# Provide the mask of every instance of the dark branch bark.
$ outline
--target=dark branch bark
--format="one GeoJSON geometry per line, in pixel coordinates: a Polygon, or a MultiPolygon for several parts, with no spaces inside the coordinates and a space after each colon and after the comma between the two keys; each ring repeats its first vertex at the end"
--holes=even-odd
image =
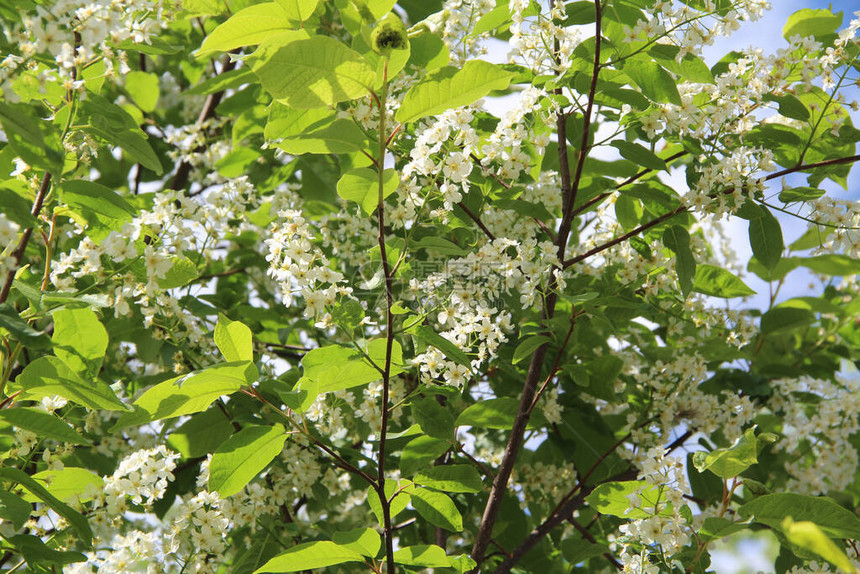
{"type": "MultiPolygon", "coordinates": [[[[4,303],[7,299],[17,271],[20,266],[34,229],[34,227],[29,227],[24,230],[20,239],[18,245],[12,254],[15,262],[13,268],[8,271],[2,290],[0,290],[0,304],[4,303]]],[[[43,177],[40,187],[35,197],[33,206],[31,210],[31,214],[34,218],[38,218],[43,206],[46,197],[51,187],[51,174],[47,171],[43,177]]]]}

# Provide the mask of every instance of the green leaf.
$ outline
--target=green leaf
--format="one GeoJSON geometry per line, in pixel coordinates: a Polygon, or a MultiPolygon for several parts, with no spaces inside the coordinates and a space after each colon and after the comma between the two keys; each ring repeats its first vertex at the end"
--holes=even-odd
{"type": "MultiPolygon", "coordinates": [[[[31,477],[42,485],[56,498],[68,504],[74,504],[78,502],[86,502],[92,499],[92,493],[98,492],[104,488],[104,481],[100,476],[85,468],[71,467],[66,467],[57,470],[51,469],[36,473],[31,477]]],[[[33,494],[27,493],[23,498],[29,502],[36,502],[40,499],[33,494]]]]}
{"type": "Polygon", "coordinates": [[[786,94],[779,96],[771,94],[765,94],[762,100],[779,103],[779,113],[783,116],[802,121],[807,121],[810,117],[809,111],[803,103],[796,97],[791,94],[786,94]]]}
{"type": "MultiPolygon", "coordinates": [[[[367,168],[357,168],[344,174],[337,184],[338,195],[344,199],[358,203],[362,206],[363,211],[368,214],[374,213],[378,206],[378,174],[375,169],[367,168]]],[[[383,173],[383,199],[396,192],[400,181],[397,171],[393,169],[385,169],[383,173]]]]}
{"type": "Polygon", "coordinates": [[[706,295],[722,298],[742,297],[755,294],[755,291],[750,288],[739,278],[727,270],[714,266],[706,264],[697,265],[696,270],[693,290],[706,295]]]}
{"type": "Polygon", "coordinates": [[[471,364],[468,356],[458,347],[452,342],[435,332],[432,327],[421,325],[417,325],[408,331],[416,338],[416,339],[441,351],[446,358],[466,367],[471,369],[471,364]]]}
{"type": "Polygon", "coordinates": [[[814,9],[806,8],[798,11],[789,16],[783,28],[783,37],[788,40],[795,35],[803,37],[810,36],[820,39],[834,34],[842,23],[843,17],[842,11],[834,15],[829,9],[814,9]]]}
{"type": "Polygon", "coordinates": [[[316,36],[309,39],[293,41],[279,48],[255,66],[254,70],[260,78],[262,85],[273,97],[294,108],[311,108],[331,106],[342,101],[357,99],[370,93],[376,76],[374,69],[356,52],[335,39],[325,36],[316,36]]]}
{"type": "Polygon", "coordinates": [[[841,254],[825,254],[806,258],[798,258],[800,265],[806,267],[814,272],[822,275],[835,276],[843,276],[860,274],[860,260],[841,254]]]}
{"type": "Polygon", "coordinates": [[[819,188],[800,186],[802,187],[788,188],[779,193],[779,200],[784,203],[802,202],[816,199],[822,197],[825,193],[825,191],[819,188]]]}
{"type": "Polygon", "coordinates": [[[538,348],[552,340],[551,338],[545,335],[535,335],[522,340],[517,346],[513,355],[512,363],[515,364],[528,357],[531,357],[538,348]]]}
{"type": "Polygon", "coordinates": [[[297,545],[271,559],[253,573],[255,574],[293,572],[327,567],[349,562],[364,562],[362,555],[355,551],[330,541],[316,541],[297,545]]]}
{"type": "Polygon", "coordinates": [[[308,19],[314,12],[318,4],[318,0],[275,0],[284,11],[290,20],[302,22],[308,19]]]}
{"type": "MultiPolygon", "coordinates": [[[[368,139],[354,121],[346,119],[339,119],[321,129],[301,133],[284,137],[281,141],[277,143],[277,147],[293,155],[300,155],[308,153],[315,154],[329,154],[334,153],[339,154],[362,151],[368,149],[369,145],[368,139]]],[[[376,171],[363,168],[368,171],[376,171]]]]}
{"type": "Polygon", "coordinates": [[[171,262],[171,266],[163,278],[157,278],[158,285],[163,289],[173,289],[184,286],[200,276],[196,264],[186,257],[182,256],[174,256],[170,258],[171,262]]]}
{"type": "Polygon", "coordinates": [[[378,532],[370,528],[359,528],[346,531],[334,532],[332,536],[332,541],[341,546],[348,549],[353,550],[365,556],[372,557],[376,557],[381,547],[381,538],[378,532]]]}
{"type": "Polygon", "coordinates": [[[751,466],[758,462],[757,455],[761,443],[774,441],[775,437],[768,433],[756,437],[754,428],[749,428],[731,447],[717,449],[709,453],[698,451],[693,454],[693,463],[699,472],[709,470],[718,476],[724,479],[732,478],[739,475],[751,466]]]}
{"type": "Polygon", "coordinates": [[[807,309],[791,307],[774,307],[765,313],[761,319],[761,332],[764,334],[770,334],[800,329],[813,323],[815,319],[814,315],[807,309]]]}
{"type": "Polygon", "coordinates": [[[272,460],[280,454],[287,437],[284,427],[278,423],[271,426],[247,426],[222,444],[214,454],[210,462],[208,487],[210,492],[217,491],[222,498],[226,498],[241,491],[258,473],[265,469],[272,460]]]}
{"type": "Polygon", "coordinates": [[[17,400],[38,400],[42,398],[57,395],[94,410],[129,410],[128,406],[121,402],[108,385],[94,377],[83,378],[72,370],[59,357],[45,356],[37,359],[25,367],[10,388],[11,392],[22,391],[17,400]]]}
{"type": "MultiPolygon", "coordinates": [[[[455,426],[471,426],[481,428],[489,428],[505,430],[510,430],[513,426],[514,421],[519,405],[519,401],[511,397],[500,397],[476,402],[465,409],[457,418],[455,422],[455,426]]],[[[527,428],[537,428],[542,419],[536,411],[531,418],[527,428]]]]}
{"type": "Polygon", "coordinates": [[[445,68],[436,72],[411,88],[404,98],[396,115],[397,121],[404,123],[411,122],[426,116],[437,115],[449,109],[469,105],[493,91],[507,88],[514,75],[498,66],[482,60],[471,60],[460,70],[445,68]]]}
{"type": "Polygon", "coordinates": [[[108,335],[106,330],[92,310],[86,308],[70,309],[59,309],[53,313],[54,331],[52,338],[55,355],[74,371],[84,376],[93,376],[97,374],[101,367],[108,344],[108,335]]]}
{"type": "Polygon", "coordinates": [[[121,107],[98,95],[88,91],[87,97],[82,106],[82,114],[88,123],[84,130],[100,138],[111,145],[120,147],[135,161],[159,175],[163,172],[163,168],[157,156],[147,141],[145,132],[141,131],[133,118],[121,107]]]}
{"type": "Polygon", "coordinates": [[[655,102],[662,103],[670,103],[681,106],[682,103],[674,77],[664,68],[643,54],[628,59],[623,68],[623,72],[638,86],[646,97],[655,102]]]}
{"type": "Polygon", "coordinates": [[[765,206],[759,206],[761,217],[754,218],[749,221],[749,240],[754,256],[769,270],[774,269],[781,259],[784,246],[782,231],[778,221],[765,206]]]}
{"type": "Polygon", "coordinates": [[[448,450],[451,446],[448,441],[427,436],[420,436],[407,443],[404,447],[400,459],[400,469],[403,476],[410,476],[420,469],[424,469],[431,466],[432,462],[448,450]]]}
{"type": "Polygon", "coordinates": [[[420,516],[435,526],[454,532],[459,532],[463,530],[462,517],[450,497],[442,493],[420,488],[416,488],[411,494],[411,503],[420,516]]]}
{"type": "Polygon", "coordinates": [[[140,71],[130,71],[125,76],[125,87],[139,108],[145,112],[153,112],[156,108],[160,93],[158,76],[156,74],[140,71]]]}
{"type": "MultiPolygon", "coordinates": [[[[9,542],[14,545],[15,550],[23,556],[26,562],[32,565],[43,565],[47,563],[54,565],[61,565],[78,562],[84,562],[88,559],[85,554],[74,551],[59,551],[52,548],[45,544],[41,538],[31,535],[20,534],[8,538],[9,542]]],[[[55,567],[50,570],[56,571],[55,567]]]]}
{"type": "Polygon", "coordinates": [[[640,144],[628,142],[624,140],[616,140],[611,142],[611,145],[619,150],[621,156],[641,166],[654,170],[667,170],[665,162],[650,150],[640,144]]]}
{"type": "Polygon", "coordinates": [[[68,207],[72,213],[72,217],[81,225],[89,228],[87,233],[95,240],[101,240],[112,230],[118,231],[125,223],[130,222],[137,214],[137,210],[128,201],[113,190],[98,183],[82,180],[69,180],[63,182],[60,188],[60,198],[68,207]]]}
{"type": "Polygon", "coordinates": [[[33,106],[21,103],[11,104],[0,102],[0,124],[3,128],[9,145],[15,153],[30,166],[50,172],[58,179],[62,173],[65,154],[59,135],[50,122],[43,119],[33,106]]]}
{"type": "Polygon", "coordinates": [[[792,493],[779,493],[760,496],[741,506],[738,510],[739,515],[744,518],[754,516],[755,521],[778,529],[787,516],[795,520],[813,522],[828,536],[840,539],[860,539],[860,519],[851,511],[839,505],[832,498],[808,496],[792,493]]]}
{"type": "Polygon", "coordinates": [[[0,419],[19,428],[31,431],[41,438],[48,438],[67,443],[88,445],[92,442],[80,435],[70,426],[57,417],[35,408],[18,407],[0,410],[0,419]]]}
{"type": "Polygon", "coordinates": [[[429,72],[438,69],[447,65],[450,59],[448,47],[438,35],[432,33],[425,28],[422,28],[422,32],[417,36],[410,38],[410,57],[406,65],[422,68],[429,72]]]}
{"type": "Polygon", "coordinates": [[[616,218],[624,230],[633,230],[640,222],[644,212],[642,204],[639,199],[627,194],[623,194],[615,201],[615,212],[616,218]]]}
{"type": "Polygon", "coordinates": [[[0,303],[0,328],[5,329],[16,340],[20,342],[27,347],[33,349],[51,347],[51,341],[45,333],[39,332],[32,328],[26,320],[22,319],[17,311],[8,302],[0,303]]]}
{"type": "MultiPolygon", "coordinates": [[[[304,357],[301,362],[304,372],[305,386],[312,380],[315,384],[312,389],[319,394],[356,387],[381,379],[383,375],[357,350],[334,345],[311,350],[304,357]]],[[[403,371],[398,365],[402,362],[402,351],[399,343],[395,340],[392,349],[392,366],[390,371],[393,376],[403,371]]],[[[384,365],[384,340],[376,339],[383,342],[383,348],[380,356],[378,344],[374,344],[374,349],[368,349],[368,353],[381,369],[384,365]]]]}
{"type": "Polygon", "coordinates": [[[0,478],[17,483],[41,500],[59,515],[66,519],[77,532],[86,546],[91,547],[93,535],[87,520],[84,516],[55,497],[34,479],[18,468],[0,468],[0,478]]]}
{"type": "Polygon", "coordinates": [[[482,479],[474,467],[467,465],[442,465],[429,468],[415,476],[414,481],[421,485],[448,492],[476,493],[482,491],[482,479]]]}
{"type": "Polygon", "coordinates": [[[690,237],[688,232],[684,227],[677,225],[669,226],[664,232],[663,237],[663,244],[676,254],[675,267],[680,287],[686,298],[693,289],[697,265],[690,246],[690,237]]]}
{"type": "Polygon", "coordinates": [[[220,313],[214,332],[214,339],[216,344],[226,361],[253,361],[253,350],[252,335],[250,329],[241,322],[232,320],[220,313]]]}
{"type": "Polygon", "coordinates": [[[164,381],[147,390],[134,403],[134,412],[123,414],[109,432],[115,432],[121,428],[194,413],[207,409],[212,402],[224,395],[228,395],[253,382],[258,375],[257,370],[253,363],[242,361],[219,364],[164,381]]]}
{"type": "Polygon", "coordinates": [[[576,564],[597,556],[610,552],[609,548],[602,544],[593,543],[585,539],[569,537],[561,541],[561,548],[562,554],[569,563],[576,564]]]}
{"type": "Polygon", "coordinates": [[[659,508],[659,516],[672,516],[672,506],[666,501],[665,497],[661,497],[659,488],[645,481],[625,481],[621,482],[609,482],[600,484],[585,498],[589,505],[602,514],[615,516],[630,520],[652,517],[655,513],[655,505],[659,508]],[[631,505],[631,497],[638,492],[639,501],[635,505],[631,505]]]}
{"type": "Polygon", "coordinates": [[[167,444],[171,448],[179,452],[186,459],[199,457],[215,451],[223,442],[232,436],[234,430],[229,420],[220,408],[210,408],[209,410],[196,414],[170,434],[167,444]]]}
{"type": "Polygon", "coordinates": [[[796,522],[787,516],[781,524],[782,531],[790,542],[823,558],[841,570],[848,572],[857,572],[857,570],[841,548],[834,543],[813,521],[800,521],[796,522]]]}
{"type": "Polygon", "coordinates": [[[273,35],[291,28],[287,13],[279,2],[268,2],[249,6],[237,12],[224,22],[218,26],[206,37],[197,53],[201,56],[216,52],[228,52],[240,47],[259,44],[273,35]]]}
{"type": "Polygon", "coordinates": [[[434,545],[416,545],[398,549],[394,554],[395,563],[409,566],[413,566],[421,568],[446,568],[450,565],[449,560],[445,552],[441,547],[434,545]]]}
{"type": "MultiPolygon", "coordinates": [[[[385,496],[390,502],[390,515],[392,519],[407,507],[411,499],[410,493],[414,490],[414,486],[406,481],[397,482],[392,480],[386,480],[385,485],[385,496]]],[[[367,501],[379,524],[383,524],[383,516],[382,509],[377,491],[370,487],[367,491],[367,501]]]]}
{"type": "Polygon", "coordinates": [[[15,494],[4,490],[0,490],[0,518],[11,523],[15,530],[19,530],[29,518],[33,509],[30,503],[15,494]]]}
{"type": "Polygon", "coordinates": [[[414,420],[420,425],[423,432],[429,436],[444,439],[453,439],[454,433],[454,422],[453,418],[446,408],[440,405],[435,398],[429,397],[424,398],[411,401],[411,410],[414,420]]]}

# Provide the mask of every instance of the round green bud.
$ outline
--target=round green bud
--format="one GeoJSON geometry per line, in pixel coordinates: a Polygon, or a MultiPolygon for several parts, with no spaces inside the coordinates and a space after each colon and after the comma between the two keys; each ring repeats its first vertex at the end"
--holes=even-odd
{"type": "Polygon", "coordinates": [[[389,55],[392,50],[397,50],[406,48],[408,41],[408,35],[404,22],[395,14],[391,12],[375,23],[371,36],[371,46],[374,51],[382,55],[389,55]]]}

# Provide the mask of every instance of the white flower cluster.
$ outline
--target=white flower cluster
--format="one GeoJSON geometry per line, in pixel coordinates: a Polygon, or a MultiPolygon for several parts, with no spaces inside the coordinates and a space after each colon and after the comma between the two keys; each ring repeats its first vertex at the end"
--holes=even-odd
{"type": "MultiPolygon", "coordinates": [[[[519,96],[515,104],[505,111],[493,132],[480,149],[483,156],[481,160],[482,166],[503,180],[514,181],[530,166],[530,157],[523,145],[529,143],[533,145],[538,156],[542,156],[545,147],[549,142],[549,130],[543,129],[553,123],[552,115],[548,113],[539,113],[546,94],[544,90],[529,85],[519,96]],[[538,123],[530,128],[526,119],[537,116],[538,123]]],[[[554,196],[558,197],[557,191],[554,196]]]]}
{"type": "Polygon", "coordinates": [[[350,296],[352,289],[337,284],[344,282],[343,274],[330,268],[329,260],[318,246],[314,245],[314,234],[300,210],[285,210],[278,214],[280,220],[273,223],[271,229],[271,238],[264,240],[269,251],[265,258],[269,263],[268,275],[278,283],[285,306],[292,306],[296,292],[301,295],[305,303],[305,314],[309,319],[323,314],[326,306],[334,303],[339,295],[350,296]]]}
{"type": "Polygon", "coordinates": [[[0,80],[7,97],[14,101],[17,97],[5,80],[24,62],[40,82],[60,82],[65,90],[84,88],[83,80],[75,79],[73,69],[101,60],[104,64],[104,76],[125,75],[129,70],[126,51],[116,48],[125,41],[136,43],[151,43],[152,36],[167,25],[172,16],[165,3],[160,0],[59,0],[48,7],[35,6],[35,14],[24,15],[20,28],[4,28],[9,42],[17,46],[20,53],[7,55],[0,65],[0,80]],[[52,69],[38,63],[37,55],[49,53],[57,66],[52,69]]]}
{"type": "Polygon", "coordinates": [[[176,461],[181,455],[168,450],[165,446],[161,445],[155,448],[138,450],[125,457],[120,463],[113,475],[104,478],[104,488],[93,494],[93,507],[97,509],[103,507],[111,518],[120,518],[128,509],[128,498],[134,504],[150,505],[163,496],[170,481],[174,479],[173,471],[176,467],[176,461]]]}
{"type": "Polygon", "coordinates": [[[86,562],[73,563],[65,566],[63,570],[64,574],[92,574],[94,567],[97,574],[119,574],[134,573],[157,574],[164,571],[163,564],[163,555],[161,545],[161,536],[155,532],[143,532],[139,530],[133,530],[125,534],[117,533],[105,545],[106,550],[86,553],[88,558],[86,562]]]}
{"type": "Polygon", "coordinates": [[[169,531],[166,535],[165,552],[174,556],[179,562],[184,564],[184,570],[189,572],[213,574],[223,567],[231,525],[230,521],[223,512],[224,501],[215,493],[211,493],[204,490],[189,499],[179,504],[169,531]]]}
{"type": "Polygon", "coordinates": [[[476,36],[472,32],[480,18],[497,6],[495,0],[446,0],[442,10],[435,16],[424,21],[434,32],[439,34],[447,46],[451,57],[451,65],[460,67],[468,61],[486,53],[487,49],[485,45],[481,40],[484,35],[476,36]]]}
{"type": "Polygon", "coordinates": [[[200,181],[204,185],[210,185],[220,183],[225,179],[218,172],[216,164],[230,153],[233,149],[231,140],[210,138],[210,134],[225,127],[227,119],[210,118],[203,121],[181,126],[166,126],[164,130],[165,134],[165,142],[174,147],[168,151],[168,156],[175,164],[186,163],[195,170],[194,181],[200,181]]]}
{"type": "Polygon", "coordinates": [[[562,75],[569,69],[574,61],[573,51],[582,42],[582,36],[576,28],[571,26],[566,27],[558,25],[556,21],[566,20],[566,13],[562,2],[551,3],[552,7],[548,18],[544,13],[532,18],[527,17],[530,2],[526,0],[514,0],[509,3],[512,22],[510,29],[509,51],[508,58],[511,63],[521,63],[537,75],[555,74],[562,75]],[[553,46],[552,51],[547,48],[553,46]]]}
{"type": "Polygon", "coordinates": [[[5,214],[0,213],[0,277],[6,277],[7,273],[15,267],[15,260],[11,253],[17,239],[17,235],[20,230],[20,226],[15,222],[8,219],[5,214]]]}
{"type": "Polygon", "coordinates": [[[769,408],[775,413],[779,413],[783,419],[782,437],[774,446],[774,450],[792,453],[786,468],[791,476],[786,488],[792,491],[813,495],[825,494],[830,491],[846,489],[853,483],[858,466],[858,452],[849,438],[860,430],[860,380],[837,374],[835,382],[805,376],[797,379],[781,379],[772,382],[774,393],[768,401],[769,408]],[[796,394],[805,394],[821,398],[813,408],[804,401],[794,399],[796,394]]]}
{"type": "Polygon", "coordinates": [[[860,257],[860,204],[855,201],[835,199],[825,196],[808,202],[809,217],[824,226],[813,223],[809,223],[809,229],[816,232],[821,241],[820,246],[813,251],[817,253],[843,253],[849,257],[856,258],[860,257]]]}
{"type": "Polygon", "coordinates": [[[522,489],[522,496],[519,501],[522,508],[526,508],[530,502],[537,500],[553,504],[562,498],[576,484],[577,474],[573,464],[563,465],[563,466],[548,464],[539,461],[531,464],[524,464],[516,466],[512,474],[511,483],[518,486],[522,489]]]}

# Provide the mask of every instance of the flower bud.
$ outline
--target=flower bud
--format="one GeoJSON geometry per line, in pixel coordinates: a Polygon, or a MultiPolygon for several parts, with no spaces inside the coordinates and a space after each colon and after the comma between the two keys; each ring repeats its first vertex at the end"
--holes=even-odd
{"type": "Polygon", "coordinates": [[[397,50],[406,48],[408,41],[406,28],[402,20],[395,14],[390,12],[376,23],[371,34],[371,46],[374,51],[384,56],[389,55],[392,50],[397,50]]]}

